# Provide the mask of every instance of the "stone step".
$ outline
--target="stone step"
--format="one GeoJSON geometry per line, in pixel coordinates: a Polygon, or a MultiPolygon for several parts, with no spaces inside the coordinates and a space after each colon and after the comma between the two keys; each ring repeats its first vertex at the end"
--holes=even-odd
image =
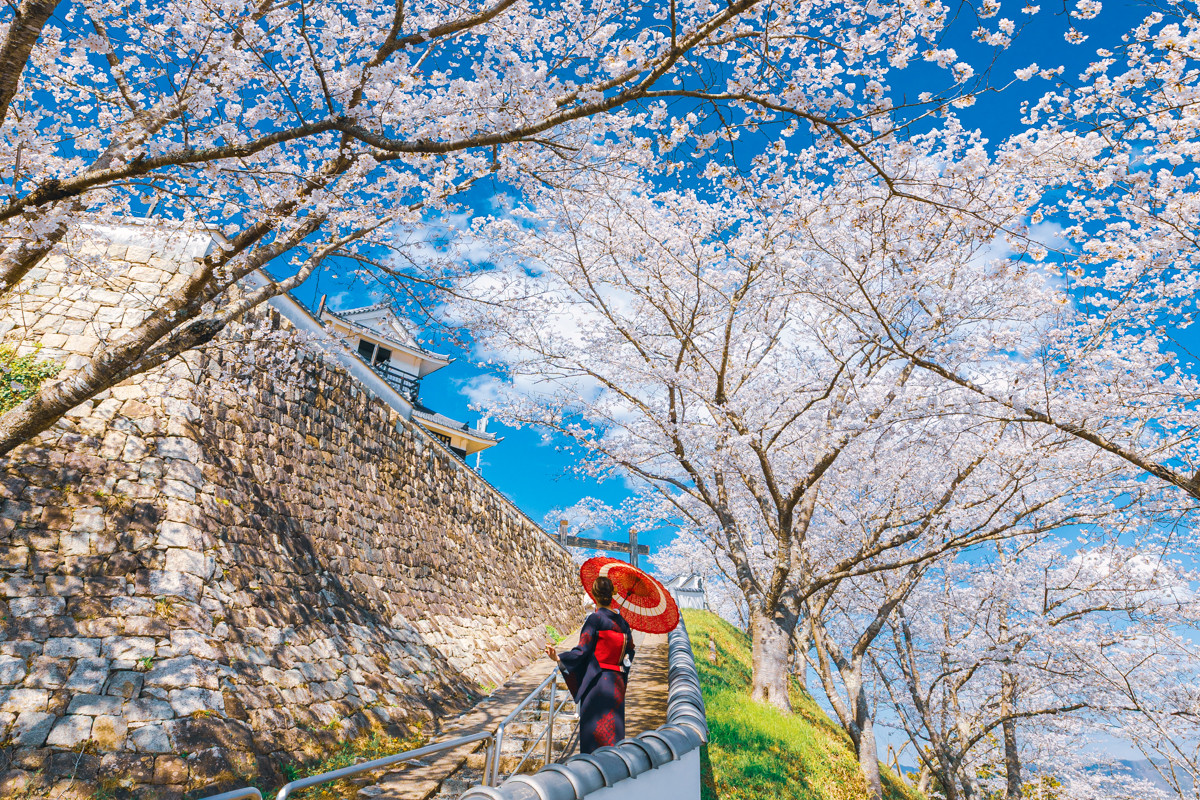
{"type": "MultiPolygon", "coordinates": [[[[541,711],[545,711],[550,708],[550,704],[548,698],[543,700],[532,703],[525,708],[530,709],[535,709],[541,711]]],[[[572,701],[570,701],[564,706],[564,710],[569,709],[574,709],[576,704],[572,701]]],[[[560,692],[555,701],[555,705],[562,705],[563,696],[560,692]]]]}
{"type": "MultiPolygon", "coordinates": [[[[545,739],[538,740],[536,737],[526,737],[510,739],[506,737],[505,741],[502,745],[502,752],[506,753],[519,752],[523,752],[533,747],[540,748],[544,748],[545,744],[545,739]]],[[[560,736],[557,731],[554,740],[554,747],[558,748],[561,743],[568,741],[571,737],[570,732],[565,732],[560,736]]]]}
{"type": "MultiPolygon", "coordinates": [[[[508,761],[515,765],[528,748],[522,743],[511,748],[507,746],[502,747],[501,762],[502,767],[508,761]]],[[[484,750],[467,755],[467,765],[477,769],[483,769],[487,756],[484,750]]],[[[569,740],[555,740],[553,747],[553,761],[567,754],[569,740]]],[[[534,751],[530,756],[529,761],[537,760],[541,761],[544,754],[544,743],[539,743],[534,747],[534,751]]],[[[573,742],[570,749],[574,749],[573,742]]]]}
{"type": "MultiPolygon", "coordinates": [[[[512,736],[536,736],[548,725],[548,716],[534,719],[523,719],[519,717],[506,726],[504,734],[506,739],[512,736]]],[[[578,714],[561,714],[554,717],[555,731],[573,729],[578,723],[578,714]]]]}
{"type": "MultiPolygon", "coordinates": [[[[502,774],[507,774],[516,768],[522,757],[521,753],[505,753],[501,755],[500,768],[502,774]]],[[[478,771],[482,774],[485,764],[485,756],[481,754],[471,754],[467,759],[465,766],[478,771]]],[[[525,764],[537,763],[539,768],[543,761],[543,754],[541,752],[530,755],[525,764]]]]}
{"type": "Polygon", "coordinates": [[[483,775],[482,765],[475,767],[467,764],[446,778],[442,783],[437,792],[428,798],[428,800],[456,800],[471,787],[479,785],[482,781],[483,775]]]}
{"type": "MultiPolygon", "coordinates": [[[[526,722],[531,722],[536,721],[544,723],[549,717],[548,711],[540,711],[531,713],[523,712],[515,717],[513,721],[526,722]]],[[[578,720],[578,713],[574,711],[567,712],[565,711],[555,715],[556,720],[562,719],[573,720],[578,720]]]]}
{"type": "MultiPolygon", "coordinates": [[[[506,743],[502,748],[501,752],[505,755],[516,754],[520,754],[532,750],[538,752],[543,752],[545,748],[544,741],[535,741],[527,741],[515,742],[510,745],[506,743]]],[[[562,750],[568,740],[565,736],[562,740],[555,738],[554,747],[555,752],[562,750]]]]}
{"type": "MultiPolygon", "coordinates": [[[[530,722],[515,722],[511,723],[505,728],[504,735],[505,741],[511,737],[524,738],[530,738],[535,737],[541,733],[546,727],[545,721],[532,721],[530,722]]],[[[560,720],[556,719],[555,724],[556,731],[560,728],[559,724],[560,720]]]]}
{"type": "MultiPolygon", "coordinates": [[[[527,737],[529,738],[511,739],[506,738],[502,746],[502,752],[506,753],[519,752],[523,752],[531,747],[542,749],[545,745],[544,739],[536,741],[535,737],[527,737]]],[[[560,736],[556,735],[554,739],[554,747],[558,747],[570,738],[569,735],[560,736]]]]}

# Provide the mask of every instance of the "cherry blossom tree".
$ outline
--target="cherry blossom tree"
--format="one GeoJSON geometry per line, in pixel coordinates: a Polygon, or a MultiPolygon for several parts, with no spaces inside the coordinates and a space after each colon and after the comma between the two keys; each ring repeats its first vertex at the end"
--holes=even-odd
{"type": "MultiPolygon", "coordinates": [[[[993,148],[949,118],[925,135],[829,141],[792,151],[782,136],[747,169],[714,162],[691,180],[696,192],[659,191],[620,169],[531,190],[512,218],[479,229],[505,244],[495,268],[472,277],[462,290],[481,304],[453,306],[452,316],[473,328],[482,354],[509,371],[488,404],[511,423],[540,425],[576,440],[593,472],[629,476],[660,497],[659,517],[687,530],[742,596],[754,647],[754,697],[786,708],[788,641],[814,648],[822,678],[856,744],[877,791],[871,698],[862,696],[868,662],[893,690],[922,682],[882,662],[875,640],[894,631],[895,658],[904,663],[910,598],[936,560],[991,538],[1039,534],[1092,515],[1127,514],[1145,529],[1188,519],[1195,509],[1197,384],[1171,335],[1191,323],[1195,271],[1186,221],[1192,177],[1146,167],[1155,161],[1191,165],[1190,107],[1155,89],[1169,81],[1173,92],[1197,79],[1186,67],[1195,36],[1154,16],[1134,34],[1126,74],[1113,79],[1108,61],[1089,71],[1086,85],[1027,109],[1028,130],[993,148]],[[903,534],[861,523],[852,537],[822,514],[895,497],[853,479],[876,469],[878,442],[912,435],[931,414],[1006,432],[985,488],[1005,487],[1017,464],[1028,470],[1019,496],[954,507],[958,471],[980,470],[947,457],[918,459],[913,486],[951,493],[947,512],[932,494],[903,534]],[[951,532],[976,530],[963,518],[990,508],[997,516],[980,539],[929,540],[944,512],[951,532]],[[1053,214],[1072,223],[1052,257],[1044,224],[1053,214]],[[1122,489],[1095,496],[1091,481],[1111,478],[1122,489]],[[1137,481],[1146,472],[1185,495],[1137,481]],[[1052,512],[1039,507],[1034,486],[1055,500],[1052,512]],[[1158,151],[1133,153],[1152,132],[1158,151]]],[[[1179,731],[1185,705],[1150,680],[1124,701],[1092,671],[1082,700],[1051,678],[1055,669],[1083,671],[1101,654],[1137,661],[1137,641],[1103,616],[1165,614],[1134,592],[1137,607],[1122,605],[1114,579],[1090,587],[1082,577],[1038,625],[1095,637],[1056,661],[1014,621],[1028,612],[1019,602],[988,604],[987,665],[961,668],[993,683],[936,696],[900,694],[931,774],[958,796],[978,795],[984,763],[1002,763],[1003,793],[1021,793],[1023,732],[1052,729],[1077,710],[1098,730],[1099,706],[1123,714],[1139,707],[1148,729],[1179,731]],[[1108,595],[1096,618],[1077,604],[1108,595]]],[[[1139,635],[1162,636],[1179,653],[1185,647],[1160,625],[1139,635]]],[[[887,453],[899,462],[922,451],[912,443],[887,453]]],[[[934,672],[940,691],[957,678],[934,672]]],[[[1038,746],[1053,753],[1054,736],[1042,735],[1038,746]]],[[[1088,786],[1085,770],[1073,771],[1071,781],[1088,786]]]]}
{"type": "MultiPolygon", "coordinates": [[[[803,599],[909,540],[909,534],[884,535],[821,560],[809,551],[820,547],[810,525],[825,481],[840,470],[859,470],[876,438],[865,434],[894,425],[933,400],[928,382],[912,383],[913,365],[878,346],[875,329],[861,330],[845,305],[859,302],[863,267],[882,257],[902,260],[909,268],[944,256],[964,263],[988,243],[993,227],[970,216],[942,214],[941,205],[976,203],[1011,213],[1020,182],[982,187],[970,179],[990,164],[978,141],[949,121],[944,130],[879,150],[874,162],[926,196],[898,199],[868,166],[851,159],[830,181],[793,175],[792,165],[819,154],[779,152],[756,163],[743,191],[716,203],[682,192],[655,192],[632,176],[605,176],[572,191],[549,186],[532,195],[528,210],[481,228],[481,234],[508,242],[496,268],[472,277],[460,290],[476,302],[457,304],[451,314],[472,329],[482,355],[502,361],[510,378],[487,403],[504,420],[543,426],[572,438],[594,457],[593,469],[623,473],[657,491],[677,524],[709,540],[724,557],[747,606],[754,650],[754,697],[787,708],[787,651],[803,599]]],[[[912,300],[896,291],[874,311],[904,316],[912,300]]],[[[729,176],[717,172],[712,179],[718,188],[729,176]]]]}
{"type": "MultiPolygon", "coordinates": [[[[1065,80],[1025,109],[1026,130],[1008,143],[1016,163],[1039,174],[1036,202],[1026,204],[1028,217],[1015,225],[996,219],[996,238],[1011,251],[970,273],[950,273],[935,266],[914,279],[912,292],[930,284],[953,287],[954,298],[927,306],[903,321],[871,313],[883,345],[920,367],[978,395],[981,412],[1049,426],[1117,456],[1150,475],[1200,500],[1200,392],[1194,353],[1188,347],[1200,291],[1194,221],[1200,213],[1196,167],[1197,117],[1195,111],[1200,75],[1194,68],[1200,49],[1195,5],[1184,4],[1153,12],[1111,49],[1102,49],[1074,87],[1065,80]],[[978,325],[980,314],[990,321],[985,329],[978,325]]],[[[1038,72],[1032,67],[1019,75],[1028,79],[1038,72]]]]}
{"type": "MultiPolygon", "coordinates": [[[[1186,649],[1172,625],[1189,624],[1194,611],[1192,574],[1155,555],[1146,542],[1141,548],[1124,545],[1093,528],[1078,548],[1058,536],[1033,536],[995,543],[987,552],[936,567],[904,600],[889,623],[891,645],[871,653],[880,691],[914,745],[926,786],[936,785],[946,798],[997,796],[1019,798],[1042,779],[1061,784],[1060,796],[1086,796],[1114,777],[1096,769],[1104,757],[1081,751],[1080,741],[1111,731],[1125,738],[1135,717],[1145,719],[1128,701],[1125,689],[1148,686],[1147,680],[1166,671],[1194,671],[1194,655],[1179,659],[1186,649]],[[1024,766],[1035,763],[1033,775],[1024,766]]],[[[1146,788],[1127,778],[1124,786],[1106,786],[1104,796],[1145,796],[1146,788]]],[[[1155,704],[1162,714],[1173,705],[1155,704]]]]}
{"type": "MultiPolygon", "coordinates": [[[[554,214],[553,225],[509,228],[513,258],[536,259],[540,272],[529,281],[520,263],[501,278],[476,279],[472,294],[489,302],[460,309],[483,348],[503,354],[510,376],[541,391],[499,393],[490,403],[499,417],[514,423],[535,423],[575,438],[594,455],[596,471],[620,470],[656,489],[686,526],[721,543],[749,609],[755,662],[754,697],[788,708],[786,660],[793,619],[785,599],[796,587],[788,577],[811,520],[818,482],[862,428],[860,421],[885,414],[903,377],[884,359],[823,334],[820,312],[792,302],[784,285],[790,273],[755,255],[740,256],[740,242],[727,240],[729,218],[719,209],[683,195],[668,198],[681,214],[632,192],[613,203],[597,193],[579,193],[538,207],[539,218],[554,214]],[[809,349],[836,348],[829,358],[817,358],[809,349]],[[796,383],[780,387],[780,374],[793,375],[796,383]]],[[[751,239],[778,234],[767,229],[742,234],[751,239]]]]}
{"type": "Polygon", "coordinates": [[[798,654],[817,674],[835,715],[854,744],[865,780],[877,797],[883,796],[875,738],[875,697],[870,684],[879,635],[884,634],[931,569],[988,543],[1016,543],[1045,537],[1049,531],[1118,514],[1116,499],[1136,490],[1119,461],[1102,466],[1080,444],[1060,435],[1036,437],[1005,423],[982,424],[969,413],[960,416],[943,406],[937,414],[911,418],[888,430],[868,461],[827,481],[815,522],[828,540],[839,544],[903,539],[904,545],[866,563],[870,570],[826,584],[807,598],[803,611],[810,628],[812,651],[798,654]]]}
{"type": "MultiPolygon", "coordinates": [[[[10,292],[69,232],[91,219],[153,212],[176,226],[218,225],[222,245],[197,262],[187,281],[127,335],[103,345],[86,365],[46,383],[21,405],[0,417],[0,453],[8,452],[96,393],[212,339],[229,321],[273,295],[296,287],[331,257],[346,257],[385,281],[401,275],[404,232],[485,177],[519,196],[531,185],[567,185],[582,173],[628,167],[653,173],[676,168],[675,151],[693,145],[702,151],[747,131],[806,132],[852,152],[900,120],[903,104],[883,91],[891,72],[926,59],[947,68],[944,89],[924,96],[912,117],[981,91],[980,77],[934,43],[949,20],[941,2],[845,2],[616,3],[600,0],[543,7],[521,0],[461,4],[437,0],[383,4],[349,0],[225,0],[214,5],[160,0],[94,0],[59,5],[25,0],[7,7],[0,36],[0,294],[10,292]],[[235,289],[247,274],[265,267],[279,279],[246,296],[235,289]]],[[[1011,41],[1012,24],[984,2],[980,32],[999,48],[1011,41]]],[[[109,281],[112,267],[100,258],[80,267],[80,281],[109,281]]]]}

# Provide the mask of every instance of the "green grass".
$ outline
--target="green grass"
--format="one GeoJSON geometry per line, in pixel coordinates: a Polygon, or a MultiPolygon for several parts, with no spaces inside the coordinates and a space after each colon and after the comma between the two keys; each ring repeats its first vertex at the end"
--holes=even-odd
{"type": "MultiPolygon", "coordinates": [[[[792,689],[792,716],[750,700],[751,674],[751,650],[748,635],[711,613],[684,609],[683,616],[691,641],[705,700],[710,739],[702,756],[703,800],[860,800],[869,796],[848,737],[797,684],[792,689]],[[716,664],[709,663],[710,640],[716,644],[716,664]]],[[[881,768],[888,800],[921,800],[921,795],[881,768]]]]}
{"type": "Polygon", "coordinates": [[[41,345],[32,353],[18,357],[16,348],[10,345],[0,346],[0,414],[15,407],[36,392],[41,383],[56,376],[62,368],[62,363],[37,359],[37,353],[41,345]]]}

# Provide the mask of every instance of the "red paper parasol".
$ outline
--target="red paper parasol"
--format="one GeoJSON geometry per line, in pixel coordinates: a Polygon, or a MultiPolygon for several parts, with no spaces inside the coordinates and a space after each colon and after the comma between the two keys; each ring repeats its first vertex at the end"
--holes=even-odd
{"type": "Polygon", "coordinates": [[[633,629],[648,633],[668,633],[678,625],[679,611],[674,599],[662,584],[648,574],[619,559],[601,556],[589,559],[580,567],[580,578],[590,597],[596,577],[606,576],[613,582],[614,588],[613,606],[633,629]]]}

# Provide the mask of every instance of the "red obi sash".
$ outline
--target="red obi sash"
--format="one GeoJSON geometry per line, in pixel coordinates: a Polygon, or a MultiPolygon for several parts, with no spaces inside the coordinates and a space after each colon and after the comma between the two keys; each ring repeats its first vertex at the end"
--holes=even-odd
{"type": "Polygon", "coordinates": [[[595,656],[601,668],[620,672],[623,668],[621,663],[623,659],[625,648],[625,636],[622,632],[610,630],[600,630],[598,634],[598,639],[595,646],[595,656]]]}

